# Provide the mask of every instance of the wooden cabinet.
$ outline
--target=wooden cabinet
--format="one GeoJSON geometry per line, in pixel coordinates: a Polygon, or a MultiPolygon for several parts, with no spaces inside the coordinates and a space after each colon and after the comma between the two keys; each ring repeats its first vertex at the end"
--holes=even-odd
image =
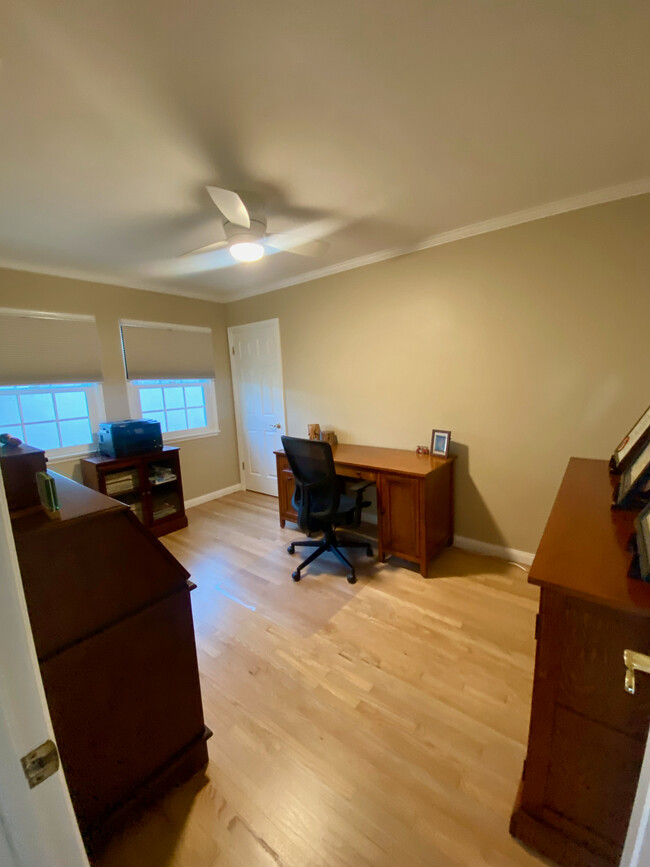
{"type": "Polygon", "coordinates": [[[123,458],[112,458],[99,455],[81,459],[83,483],[87,486],[123,502],[155,535],[159,536],[187,526],[188,522],[185,513],[179,455],[179,448],[164,447],[161,451],[123,458]]]}
{"type": "Polygon", "coordinates": [[[623,650],[631,649],[650,654],[650,586],[626,577],[631,556],[627,545],[633,530],[633,512],[611,512],[611,484],[606,461],[571,459],[530,573],[530,581],[541,586],[537,649],[527,757],[520,792],[511,823],[511,833],[533,848],[566,867],[602,867],[619,863],[640,770],[650,718],[650,678],[639,674],[635,696],[624,691],[623,650]]]}
{"type": "MultiPolygon", "coordinates": [[[[374,481],[377,486],[378,532],[378,552],[381,560],[393,555],[418,564],[421,574],[426,575],[429,561],[445,546],[453,543],[453,474],[454,458],[444,459],[399,450],[339,444],[332,448],[337,474],[344,477],[374,481]]],[[[277,451],[276,456],[280,524],[284,527],[287,521],[296,522],[297,515],[291,503],[295,484],[285,453],[277,451]]]]}
{"type": "Polygon", "coordinates": [[[12,523],[29,616],[55,736],[77,818],[86,844],[91,847],[139,805],[207,764],[206,740],[210,733],[204,726],[187,572],[124,505],[54,473],[61,502],[61,517],[51,521],[41,510],[15,516],[12,523]]]}
{"type": "Polygon", "coordinates": [[[389,552],[403,558],[410,559],[415,558],[420,559],[421,548],[420,506],[422,479],[386,473],[380,476],[378,490],[378,520],[381,526],[382,546],[384,553],[389,552]]]}

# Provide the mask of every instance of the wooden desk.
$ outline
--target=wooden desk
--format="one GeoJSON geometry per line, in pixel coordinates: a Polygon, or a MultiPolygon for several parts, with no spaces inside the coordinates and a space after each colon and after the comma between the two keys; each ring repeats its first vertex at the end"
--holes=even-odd
{"type": "MultiPolygon", "coordinates": [[[[343,476],[376,482],[377,491],[378,531],[378,555],[383,562],[391,554],[418,564],[422,575],[426,576],[429,561],[445,546],[453,543],[454,528],[453,523],[453,469],[455,456],[445,459],[402,450],[342,444],[332,447],[337,474],[343,476]]],[[[296,522],[297,515],[291,503],[295,487],[294,480],[284,451],[276,451],[280,524],[284,527],[287,520],[296,522]]]]}
{"type": "Polygon", "coordinates": [[[626,577],[631,558],[627,548],[636,512],[610,510],[612,485],[606,461],[571,458],[528,578],[542,588],[536,634],[538,638],[528,748],[521,787],[511,822],[511,833],[539,852],[568,867],[602,867],[619,864],[643,755],[650,715],[650,677],[640,674],[636,679],[636,695],[624,692],[624,648],[650,654],[650,585],[626,577]]]}

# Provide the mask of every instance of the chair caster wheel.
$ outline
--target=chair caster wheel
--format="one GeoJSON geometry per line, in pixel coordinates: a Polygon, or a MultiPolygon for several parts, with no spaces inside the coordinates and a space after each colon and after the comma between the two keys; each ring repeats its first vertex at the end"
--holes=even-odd
{"type": "Polygon", "coordinates": [[[287,552],[291,555],[293,555],[295,552],[295,548],[293,544],[290,544],[287,549],[287,552]]]}
{"type": "Polygon", "coordinates": [[[373,557],[373,550],[371,546],[369,545],[366,550],[367,550],[367,556],[369,557],[373,557]]]}
{"type": "Polygon", "coordinates": [[[355,584],[357,580],[354,571],[347,576],[347,580],[349,584],[355,584]]]}
{"type": "Polygon", "coordinates": [[[300,572],[296,570],[292,574],[293,581],[296,582],[300,581],[301,577],[300,572]]]}

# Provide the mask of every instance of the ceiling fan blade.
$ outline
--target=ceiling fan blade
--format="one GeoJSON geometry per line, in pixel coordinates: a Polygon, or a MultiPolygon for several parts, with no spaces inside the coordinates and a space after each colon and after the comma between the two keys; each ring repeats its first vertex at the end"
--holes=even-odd
{"type": "Polygon", "coordinates": [[[208,253],[220,249],[228,245],[228,240],[221,240],[205,246],[182,254],[179,258],[183,258],[208,253]]]}
{"type": "Polygon", "coordinates": [[[329,244],[322,240],[303,238],[292,235],[275,234],[267,237],[266,242],[269,246],[281,251],[288,252],[309,257],[317,257],[322,255],[329,249],[329,244]]]}
{"type": "Polygon", "coordinates": [[[250,217],[247,209],[240,196],[236,192],[212,186],[207,186],[206,189],[217,207],[229,222],[246,228],[250,228],[250,217]]]}

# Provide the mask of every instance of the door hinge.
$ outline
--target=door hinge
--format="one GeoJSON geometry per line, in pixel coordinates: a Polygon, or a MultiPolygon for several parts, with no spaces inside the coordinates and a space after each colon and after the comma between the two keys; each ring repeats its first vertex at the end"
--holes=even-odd
{"type": "Polygon", "coordinates": [[[233,345],[232,350],[232,355],[235,355],[235,348],[233,345]]]}
{"type": "Polygon", "coordinates": [[[33,788],[38,785],[58,771],[60,765],[57,747],[53,741],[48,740],[21,758],[22,767],[30,788],[33,788]]]}
{"type": "Polygon", "coordinates": [[[245,464],[242,460],[242,468],[244,471],[245,467],[245,464]]]}

